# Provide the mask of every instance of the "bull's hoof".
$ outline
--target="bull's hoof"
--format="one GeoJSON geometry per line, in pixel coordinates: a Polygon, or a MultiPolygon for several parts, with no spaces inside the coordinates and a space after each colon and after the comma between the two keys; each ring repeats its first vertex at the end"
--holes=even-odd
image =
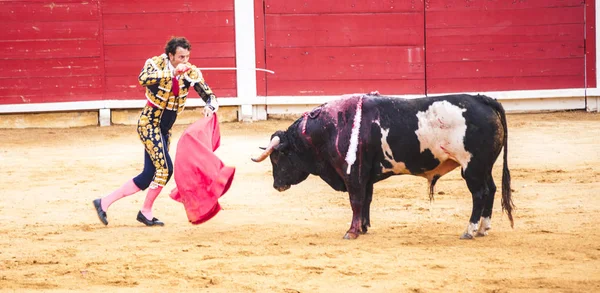
{"type": "Polygon", "coordinates": [[[486,231],[478,231],[475,236],[476,237],[484,237],[488,235],[488,232],[486,231]]]}
{"type": "Polygon", "coordinates": [[[461,239],[474,239],[473,235],[471,234],[465,233],[461,235],[460,238],[461,239]]]}
{"type": "Polygon", "coordinates": [[[359,234],[351,232],[347,232],[344,236],[343,238],[346,239],[352,240],[358,238],[359,236],[359,234]]]}

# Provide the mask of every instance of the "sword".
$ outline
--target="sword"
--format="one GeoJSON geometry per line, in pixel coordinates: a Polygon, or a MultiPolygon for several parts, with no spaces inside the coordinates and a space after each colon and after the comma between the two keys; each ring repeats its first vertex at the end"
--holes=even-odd
{"type": "MultiPolygon", "coordinates": [[[[240,70],[236,67],[208,67],[204,68],[199,68],[197,69],[204,70],[240,70]]],[[[262,71],[272,74],[276,73],[274,71],[262,68],[249,68],[249,69],[257,71],[262,71]]]]}

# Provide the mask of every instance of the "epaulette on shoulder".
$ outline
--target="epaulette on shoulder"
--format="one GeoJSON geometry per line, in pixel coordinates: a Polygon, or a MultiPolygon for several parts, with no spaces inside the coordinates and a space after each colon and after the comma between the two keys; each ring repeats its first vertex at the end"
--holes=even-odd
{"type": "Polygon", "coordinates": [[[184,78],[193,85],[202,81],[203,79],[203,77],[201,71],[196,67],[192,65],[191,69],[185,74],[184,73],[184,78]]]}

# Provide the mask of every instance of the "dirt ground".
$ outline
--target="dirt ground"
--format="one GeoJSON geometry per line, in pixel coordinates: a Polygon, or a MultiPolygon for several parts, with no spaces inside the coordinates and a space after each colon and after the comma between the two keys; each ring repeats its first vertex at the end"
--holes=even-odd
{"type": "MultiPolygon", "coordinates": [[[[254,163],[249,158],[260,153],[258,147],[266,144],[273,131],[286,128],[292,121],[276,121],[221,124],[222,146],[217,152],[224,162],[237,168],[236,177],[229,192],[219,200],[224,209],[209,222],[196,226],[189,224],[182,205],[167,196],[176,183],[172,180],[155,203],[154,215],[166,223],[165,227],[146,227],[135,220],[146,193],[138,193],[115,203],[108,211],[109,226],[99,223],[91,201],[112,191],[141,170],[143,151],[133,126],[123,126],[53,129],[0,130],[0,164],[2,168],[0,198],[0,291],[209,292],[600,292],[600,113],[561,112],[541,114],[509,114],[509,166],[512,172],[515,206],[515,228],[511,229],[506,216],[501,213],[499,195],[496,199],[492,229],[487,237],[470,240],[459,240],[470,216],[471,198],[458,170],[453,171],[438,181],[435,201],[430,204],[425,178],[396,175],[376,185],[371,211],[372,226],[368,233],[353,241],[341,239],[352,220],[347,194],[334,191],[315,176],[283,193],[273,190],[270,162],[254,163]]],[[[182,125],[174,128],[174,143],[186,127],[182,125]]],[[[494,172],[497,185],[501,180],[499,159],[494,172]]]]}

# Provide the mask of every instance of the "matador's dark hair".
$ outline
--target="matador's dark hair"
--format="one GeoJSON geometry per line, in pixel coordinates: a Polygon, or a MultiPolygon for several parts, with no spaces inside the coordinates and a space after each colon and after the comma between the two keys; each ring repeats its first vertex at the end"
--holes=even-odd
{"type": "Polygon", "coordinates": [[[172,37],[167,43],[165,47],[165,54],[169,55],[169,53],[173,55],[175,55],[177,46],[187,50],[191,51],[191,45],[185,37],[172,37]]]}

